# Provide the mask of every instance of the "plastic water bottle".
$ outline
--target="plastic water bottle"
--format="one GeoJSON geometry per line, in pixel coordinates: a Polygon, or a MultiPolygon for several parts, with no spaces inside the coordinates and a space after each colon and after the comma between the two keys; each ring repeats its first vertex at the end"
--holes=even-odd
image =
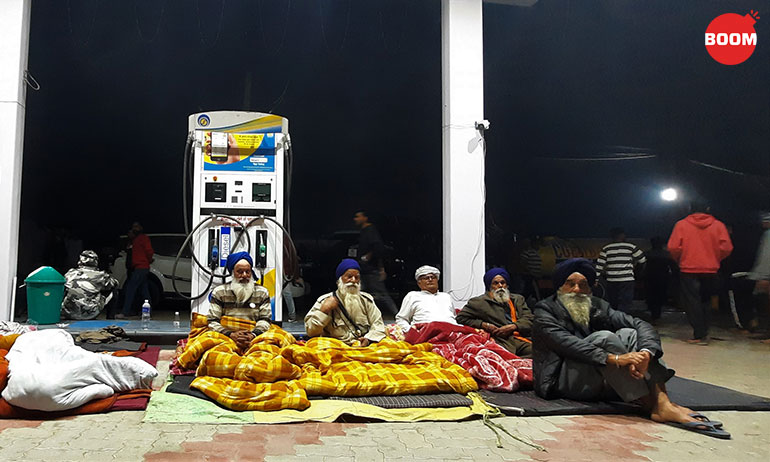
{"type": "Polygon", "coordinates": [[[143,330],[148,330],[151,316],[151,306],[148,300],[145,300],[142,306],[142,318],[141,316],[142,326],[143,330]]]}
{"type": "Polygon", "coordinates": [[[179,330],[180,328],[180,316],[179,312],[175,312],[174,315],[174,317],[173,326],[175,330],[179,330]]]}

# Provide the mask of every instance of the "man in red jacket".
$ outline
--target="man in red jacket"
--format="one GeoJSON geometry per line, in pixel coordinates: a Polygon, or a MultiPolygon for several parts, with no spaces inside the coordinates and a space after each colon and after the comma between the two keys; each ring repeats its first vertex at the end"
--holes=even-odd
{"type": "Polygon", "coordinates": [[[148,280],[150,264],[153,260],[154,252],[149,237],[143,232],[143,228],[140,223],[134,222],[128,233],[130,239],[129,248],[131,273],[124,287],[125,293],[124,303],[121,314],[117,314],[116,318],[124,318],[132,315],[132,307],[137,291],[141,290],[143,298],[149,300],[150,296],[148,284],[148,280]]]}
{"type": "Polygon", "coordinates": [[[715,293],[716,277],[721,261],[732,252],[733,246],[726,228],[724,224],[709,214],[710,208],[704,204],[692,203],[690,215],[676,223],[668,243],[668,250],[672,257],[679,263],[682,294],[688,319],[693,329],[693,337],[687,343],[708,345],[709,309],[710,296],[715,293]]]}

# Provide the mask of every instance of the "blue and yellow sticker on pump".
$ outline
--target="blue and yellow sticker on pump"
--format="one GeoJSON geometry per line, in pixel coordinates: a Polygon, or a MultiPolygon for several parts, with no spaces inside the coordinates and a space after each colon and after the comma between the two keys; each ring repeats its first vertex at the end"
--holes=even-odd
{"type": "Polygon", "coordinates": [[[227,147],[226,154],[212,149],[212,132],[206,132],[203,144],[204,156],[204,170],[211,171],[275,172],[275,158],[276,138],[274,133],[227,133],[227,147]]]}

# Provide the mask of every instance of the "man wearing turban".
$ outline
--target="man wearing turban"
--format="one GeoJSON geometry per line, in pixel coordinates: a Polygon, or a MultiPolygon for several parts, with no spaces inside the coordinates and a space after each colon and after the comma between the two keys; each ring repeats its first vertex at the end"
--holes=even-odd
{"type": "Polygon", "coordinates": [[[404,332],[408,331],[414,324],[434,322],[442,322],[457,324],[455,311],[449,294],[439,291],[439,285],[440,271],[434,267],[426,265],[416,269],[415,278],[420,291],[411,291],[404,298],[399,312],[396,316],[396,324],[400,326],[404,332]]]}
{"type": "Polygon", "coordinates": [[[252,267],[253,261],[248,252],[239,252],[228,255],[226,267],[232,276],[231,282],[219,286],[212,291],[208,316],[209,328],[215,331],[228,336],[241,348],[247,347],[256,336],[268,330],[270,326],[271,314],[271,308],[269,292],[265,287],[257,284],[253,277],[252,267]],[[221,325],[220,321],[223,316],[228,316],[257,322],[255,328],[251,330],[232,331],[221,325]]]}
{"type": "Polygon", "coordinates": [[[597,275],[590,260],[576,258],[564,261],[556,266],[553,277],[556,294],[541,301],[536,305],[533,332],[534,349],[533,366],[536,394],[548,399],[565,398],[579,400],[622,400],[626,402],[639,401],[651,415],[652,420],[671,423],[684,428],[722,438],[729,438],[729,434],[721,430],[721,425],[671,402],[666,392],[665,383],[675,374],[660,359],[663,354],[659,337],[654,328],[647,322],[611,308],[608,302],[592,295],[592,291],[597,275]]]}
{"type": "Polygon", "coordinates": [[[532,354],[532,344],[529,338],[532,325],[533,315],[522,295],[510,293],[508,288],[510,280],[509,272],[501,268],[492,268],[484,276],[484,281],[487,293],[470,299],[464,308],[457,315],[457,323],[487,331],[498,344],[520,357],[529,358],[532,354]]]}
{"type": "Polygon", "coordinates": [[[352,259],[344,259],[336,268],[337,290],[319,297],[305,318],[305,325],[307,333],[310,337],[322,336],[336,338],[350,345],[358,341],[361,346],[367,346],[373,342],[380,342],[386,335],[381,313],[371,295],[360,290],[360,267],[357,261],[352,259]]]}

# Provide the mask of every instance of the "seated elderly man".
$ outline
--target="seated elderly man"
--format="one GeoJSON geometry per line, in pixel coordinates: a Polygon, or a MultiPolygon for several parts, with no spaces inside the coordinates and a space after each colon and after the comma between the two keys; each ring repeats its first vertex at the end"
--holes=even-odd
{"type": "Polygon", "coordinates": [[[536,394],[548,399],[565,398],[580,400],[608,400],[639,401],[650,414],[652,420],[671,424],[719,438],[730,438],[729,434],[721,429],[721,424],[669,401],[665,384],[674,374],[660,359],[663,354],[659,337],[653,327],[646,322],[611,308],[607,302],[591,295],[596,278],[596,273],[591,262],[585,259],[570,259],[556,266],[553,277],[557,293],[536,304],[533,332],[534,346],[533,368],[536,394]]]}
{"type": "Polygon", "coordinates": [[[439,291],[439,284],[440,272],[437,268],[425,265],[417,269],[415,273],[415,278],[420,291],[410,291],[403,300],[400,311],[396,316],[396,324],[401,327],[404,332],[408,331],[414,324],[434,322],[443,322],[456,324],[456,314],[451,302],[450,295],[439,291]]]}
{"type": "Polygon", "coordinates": [[[265,287],[257,284],[253,277],[253,261],[248,252],[240,252],[228,255],[226,268],[232,275],[232,281],[219,286],[212,291],[208,316],[208,325],[210,329],[230,337],[240,349],[245,349],[256,336],[268,330],[270,326],[271,314],[271,306],[269,292],[265,287]],[[252,330],[230,331],[219,322],[223,316],[227,316],[256,322],[256,327],[252,330]]]}
{"type": "Polygon", "coordinates": [[[367,346],[373,342],[378,342],[386,336],[385,329],[381,314],[370,294],[360,291],[360,266],[354,259],[344,259],[336,268],[337,290],[319,297],[305,318],[305,325],[307,333],[310,337],[323,336],[335,338],[351,345],[358,340],[362,346],[367,346]]]}
{"type": "Polygon", "coordinates": [[[501,268],[492,268],[484,276],[484,281],[487,293],[470,299],[464,308],[458,313],[456,318],[458,323],[472,327],[482,329],[490,333],[494,340],[509,351],[524,359],[532,356],[532,345],[531,340],[527,338],[531,331],[533,316],[523,296],[510,293],[508,288],[510,277],[507,271],[501,268]]]}

